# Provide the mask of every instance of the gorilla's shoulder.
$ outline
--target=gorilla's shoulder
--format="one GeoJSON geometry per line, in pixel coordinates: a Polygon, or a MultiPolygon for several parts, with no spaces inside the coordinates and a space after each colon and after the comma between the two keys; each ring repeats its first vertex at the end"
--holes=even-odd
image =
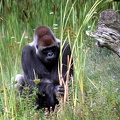
{"type": "Polygon", "coordinates": [[[23,47],[22,52],[25,53],[35,52],[35,47],[34,46],[26,45],[27,46],[23,47]]]}

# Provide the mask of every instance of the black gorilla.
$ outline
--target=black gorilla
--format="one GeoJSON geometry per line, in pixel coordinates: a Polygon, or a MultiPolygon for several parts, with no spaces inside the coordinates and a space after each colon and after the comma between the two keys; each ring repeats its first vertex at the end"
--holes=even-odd
{"type": "MultiPolygon", "coordinates": [[[[38,106],[38,108],[43,108],[47,107],[49,110],[51,106],[54,111],[54,109],[55,105],[59,103],[56,97],[56,94],[64,94],[64,88],[59,83],[59,77],[58,73],[60,46],[60,40],[56,38],[50,29],[46,26],[41,26],[36,29],[34,34],[34,38],[33,42],[23,48],[22,55],[22,66],[24,74],[23,76],[21,75],[20,75],[15,79],[18,79],[18,83],[24,85],[24,84],[29,87],[31,92],[32,92],[33,88],[36,87],[38,88],[39,93],[37,98],[36,99],[36,103],[38,106]],[[36,79],[40,79],[40,82],[37,84],[33,81],[36,79]],[[23,81],[25,82],[20,82],[23,81]]],[[[63,47],[62,49],[63,53],[62,60],[62,76],[65,83],[66,79],[66,73],[68,70],[67,63],[67,59],[68,55],[70,58],[71,54],[70,47],[68,43],[69,42],[65,42],[63,47]]],[[[69,71],[69,75],[72,76],[73,74],[73,66],[72,63],[69,71]]],[[[21,92],[22,88],[23,87],[17,87],[21,92]]],[[[16,87],[18,85],[17,83],[16,87]]]]}

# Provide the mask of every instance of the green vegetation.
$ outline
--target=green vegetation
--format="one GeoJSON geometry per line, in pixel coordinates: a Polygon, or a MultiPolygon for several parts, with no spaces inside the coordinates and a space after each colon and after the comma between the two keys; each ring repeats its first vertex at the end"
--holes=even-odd
{"type": "Polygon", "coordinates": [[[116,2],[112,2],[112,0],[47,0],[5,0],[4,6],[1,1],[0,4],[0,27],[1,25],[0,34],[0,120],[41,120],[45,119],[54,120],[114,120],[120,120],[120,62],[118,56],[106,49],[102,48],[97,48],[95,45],[95,41],[86,35],[86,30],[91,30],[93,31],[96,27],[100,12],[107,9],[113,9],[117,10],[120,5],[116,2]],[[62,40],[66,40],[67,39],[70,43],[72,49],[72,53],[74,60],[74,67],[75,75],[74,79],[71,84],[71,89],[69,89],[69,95],[68,100],[66,104],[63,103],[59,106],[57,108],[55,112],[46,117],[42,111],[35,109],[34,102],[35,95],[34,92],[30,100],[30,97],[23,98],[15,95],[14,84],[16,74],[22,73],[21,66],[21,52],[23,47],[27,44],[32,41],[33,37],[34,29],[41,25],[46,25],[50,27],[58,38],[62,40]]]}

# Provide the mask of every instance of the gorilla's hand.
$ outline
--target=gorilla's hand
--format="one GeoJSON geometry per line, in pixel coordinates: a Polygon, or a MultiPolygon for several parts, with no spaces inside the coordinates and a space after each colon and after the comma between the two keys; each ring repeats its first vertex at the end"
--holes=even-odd
{"type": "Polygon", "coordinates": [[[63,96],[64,94],[64,86],[58,85],[55,87],[55,92],[56,96],[60,96],[59,95],[63,96]]]}

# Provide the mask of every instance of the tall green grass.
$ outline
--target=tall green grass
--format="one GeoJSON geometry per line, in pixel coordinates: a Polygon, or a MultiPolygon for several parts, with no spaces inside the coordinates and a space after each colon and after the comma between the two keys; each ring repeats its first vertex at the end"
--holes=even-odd
{"type": "Polygon", "coordinates": [[[0,33],[0,76],[1,80],[0,85],[0,120],[34,120],[43,119],[76,120],[86,119],[90,120],[97,119],[108,120],[106,119],[114,120],[118,120],[120,117],[119,113],[120,113],[120,76],[120,65],[119,58],[115,55],[109,51],[105,49],[96,48],[94,45],[95,41],[86,35],[85,33],[88,29],[93,31],[96,27],[100,12],[106,9],[110,9],[111,8],[117,10],[119,4],[116,2],[112,2],[112,0],[74,0],[76,1],[70,0],[63,1],[59,0],[50,0],[48,3],[48,0],[33,0],[25,1],[7,0],[4,5],[0,4],[0,24],[1,28],[0,33]],[[68,40],[70,44],[74,61],[74,79],[70,82],[71,86],[69,90],[68,100],[66,104],[62,103],[57,107],[55,112],[51,113],[49,117],[45,117],[43,112],[40,110],[36,110],[34,104],[34,99],[35,93],[30,100],[29,97],[24,98],[20,97],[16,97],[16,92],[14,88],[15,75],[18,73],[22,73],[21,66],[21,52],[23,47],[27,44],[32,41],[33,37],[34,29],[41,25],[46,25],[50,27],[58,38],[62,40],[68,40]]]}

